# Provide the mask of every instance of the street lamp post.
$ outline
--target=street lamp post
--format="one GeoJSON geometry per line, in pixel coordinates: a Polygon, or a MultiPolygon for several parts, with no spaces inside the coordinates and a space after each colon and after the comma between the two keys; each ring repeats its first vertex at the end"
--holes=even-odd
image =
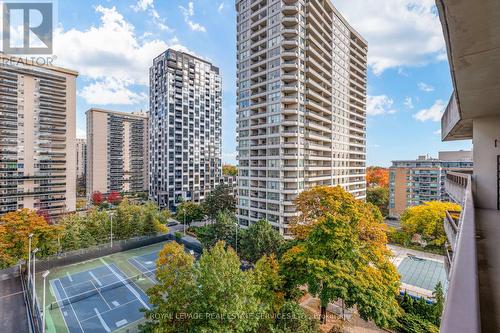
{"type": "Polygon", "coordinates": [[[43,308],[42,317],[42,333],[45,333],[46,329],[46,325],[45,320],[46,316],[45,311],[46,313],[46,278],[49,274],[50,273],[47,269],[42,275],[43,279],[43,305],[42,310],[43,308]]]}
{"type": "Polygon", "coordinates": [[[184,235],[186,235],[186,211],[184,207],[183,222],[184,235]]]}
{"type": "Polygon", "coordinates": [[[32,233],[28,235],[29,239],[29,243],[28,260],[28,288],[29,286],[30,281],[31,263],[31,249],[33,233],[32,233]]]}
{"type": "Polygon", "coordinates": [[[109,213],[110,217],[110,225],[111,223],[110,232],[110,243],[112,248],[113,246],[113,213],[111,212],[109,213]]]}
{"type": "Polygon", "coordinates": [[[236,245],[235,243],[236,250],[236,254],[238,254],[238,224],[236,224],[236,245]]]}
{"type": "Polygon", "coordinates": [[[35,309],[35,271],[36,253],[40,250],[37,248],[36,247],[33,251],[33,270],[32,277],[33,275],[32,284],[32,304],[33,312],[35,309]]]}

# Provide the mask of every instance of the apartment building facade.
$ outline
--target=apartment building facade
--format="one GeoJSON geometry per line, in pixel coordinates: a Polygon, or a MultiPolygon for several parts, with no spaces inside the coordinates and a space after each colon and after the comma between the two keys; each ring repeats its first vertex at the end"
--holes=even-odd
{"type": "Polygon", "coordinates": [[[77,179],[79,178],[83,178],[85,175],[86,170],[87,150],[87,144],[86,139],[81,138],[77,138],[76,141],[76,175],[77,179]]]}
{"type": "Polygon", "coordinates": [[[445,181],[447,173],[451,171],[472,172],[473,164],[471,151],[448,151],[439,153],[438,159],[427,156],[420,156],[415,160],[407,160],[393,161],[389,171],[389,215],[393,217],[398,217],[409,207],[416,206],[428,201],[451,201],[445,189],[445,181]]]}
{"type": "Polygon", "coordinates": [[[149,196],[160,206],[174,210],[180,201],[202,202],[207,194],[219,184],[222,174],[221,150],[222,112],[222,85],[219,68],[204,60],[189,54],[170,49],[154,59],[150,72],[150,105],[149,118],[150,122],[149,143],[149,196]]]}
{"type": "Polygon", "coordinates": [[[0,54],[0,214],[23,208],[45,211],[53,216],[76,210],[76,157],[75,152],[76,110],[76,84],[77,72],[52,66],[40,66],[0,54]]]}
{"type": "Polygon", "coordinates": [[[266,219],[284,234],[288,233],[288,224],[297,216],[293,201],[301,191],[318,185],[341,186],[363,201],[366,196],[365,170],[366,148],[366,78],[367,42],[346,21],[329,0],[314,1],[290,0],[240,0],[236,2],[237,18],[237,130],[239,171],[238,178],[238,217],[240,225],[247,226],[261,219],[266,219]]]}
{"type": "Polygon", "coordinates": [[[457,333],[500,332],[500,254],[498,247],[500,240],[500,129],[500,58],[500,2],[492,0],[478,2],[442,0],[436,2],[448,53],[448,59],[454,91],[441,120],[442,141],[465,140],[472,140],[474,169],[472,175],[458,172],[448,174],[445,185],[450,197],[462,207],[459,219],[454,218],[453,214],[445,214],[444,227],[448,240],[445,255],[445,265],[450,280],[440,329],[444,333],[457,333]]]}
{"type": "Polygon", "coordinates": [[[146,113],[140,112],[135,113],[121,112],[94,108],[86,111],[87,123],[87,196],[94,192],[109,193],[113,191],[129,193],[145,192],[148,188],[148,117],[146,113]]]}

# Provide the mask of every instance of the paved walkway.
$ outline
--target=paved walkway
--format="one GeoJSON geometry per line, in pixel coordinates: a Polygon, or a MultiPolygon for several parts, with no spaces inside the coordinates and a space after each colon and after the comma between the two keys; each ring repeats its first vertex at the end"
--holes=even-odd
{"type": "Polygon", "coordinates": [[[5,333],[29,332],[28,322],[20,278],[11,278],[6,280],[0,281],[0,332],[5,333]]]}

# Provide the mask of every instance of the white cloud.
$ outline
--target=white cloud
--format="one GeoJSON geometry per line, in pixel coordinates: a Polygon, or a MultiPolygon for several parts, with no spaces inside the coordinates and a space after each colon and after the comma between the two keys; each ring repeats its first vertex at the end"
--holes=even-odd
{"type": "Polygon", "coordinates": [[[221,13],[223,11],[224,7],[224,2],[222,2],[218,7],[218,12],[221,13]]]}
{"type": "Polygon", "coordinates": [[[180,9],[185,21],[188,25],[192,31],[202,32],[206,32],[206,28],[202,25],[193,21],[191,18],[194,16],[194,4],[192,1],[188,3],[188,8],[182,7],[184,6],[179,6],[179,10],[180,9]]]}
{"type": "Polygon", "coordinates": [[[370,94],[367,98],[367,114],[373,116],[378,115],[389,114],[393,114],[397,112],[396,110],[392,108],[394,101],[386,95],[370,96],[370,94]]]}
{"type": "Polygon", "coordinates": [[[405,107],[407,107],[409,109],[413,109],[414,107],[413,101],[412,97],[406,97],[404,103],[405,107]]]}
{"type": "Polygon", "coordinates": [[[419,82],[417,85],[419,89],[420,90],[426,92],[431,92],[435,90],[435,88],[434,87],[423,82],[419,82]]]}
{"type": "Polygon", "coordinates": [[[442,100],[439,99],[435,101],[435,102],[430,108],[421,110],[412,116],[416,119],[423,122],[429,120],[437,122],[441,121],[441,118],[443,113],[446,106],[446,103],[442,100]]]}
{"type": "Polygon", "coordinates": [[[129,82],[112,78],[106,78],[103,80],[99,80],[85,87],[77,94],[85,100],[87,104],[102,105],[108,105],[112,104],[117,105],[134,105],[146,102],[149,97],[143,93],[135,93],[129,89],[131,82],[129,82]]]}
{"type": "Polygon", "coordinates": [[[155,7],[154,6],[154,0],[138,0],[136,4],[137,5],[132,5],[132,8],[137,12],[141,11],[145,11],[149,8],[155,7]]]}
{"type": "Polygon", "coordinates": [[[86,131],[83,129],[77,128],[76,131],[76,138],[85,139],[86,139],[86,131]]]}
{"type": "Polygon", "coordinates": [[[80,95],[88,101],[94,101],[100,104],[116,104],[117,98],[125,104],[142,101],[142,97],[130,91],[131,85],[148,85],[149,68],[154,58],[170,47],[178,50],[189,51],[175,38],[167,42],[156,39],[150,39],[148,35],[136,36],[134,26],[127,22],[115,7],[107,8],[98,5],[95,9],[100,16],[101,21],[99,25],[82,30],[73,29],[65,30],[61,27],[57,29],[55,34],[54,53],[57,57],[56,65],[76,70],[91,84],[80,91],[80,95]],[[91,97],[90,92],[96,92],[99,96],[91,97]],[[96,90],[98,87],[105,90],[101,93],[96,90]]]}
{"type": "Polygon", "coordinates": [[[138,0],[136,4],[131,6],[132,9],[136,12],[144,11],[148,11],[148,14],[153,18],[153,22],[160,30],[168,32],[173,32],[173,28],[172,30],[166,23],[166,21],[163,17],[162,19],[159,14],[154,5],[154,0],[138,0]]]}
{"type": "Polygon", "coordinates": [[[441,132],[442,134],[441,129],[439,129],[433,132],[433,134],[440,136],[441,136],[441,132]]]}
{"type": "Polygon", "coordinates": [[[385,69],[411,66],[422,66],[434,61],[441,61],[446,59],[445,45],[441,25],[438,18],[434,0],[336,0],[335,5],[353,26],[368,42],[368,61],[375,74],[381,74],[385,69]]]}

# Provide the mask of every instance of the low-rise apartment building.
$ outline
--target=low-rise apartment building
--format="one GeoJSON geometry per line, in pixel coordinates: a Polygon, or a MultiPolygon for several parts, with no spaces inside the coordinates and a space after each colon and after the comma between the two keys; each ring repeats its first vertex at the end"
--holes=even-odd
{"type": "Polygon", "coordinates": [[[147,114],[141,112],[133,113],[121,112],[94,108],[86,112],[87,120],[87,196],[96,191],[107,193],[113,191],[131,193],[147,191],[148,185],[148,118],[147,114]]]}
{"type": "Polygon", "coordinates": [[[52,216],[74,211],[76,204],[76,160],[75,147],[76,115],[76,80],[78,72],[53,66],[40,66],[15,58],[0,53],[0,214],[23,208],[45,211],[52,216]]]}
{"type": "Polygon", "coordinates": [[[448,152],[439,152],[438,159],[427,156],[420,156],[415,160],[405,160],[393,161],[389,171],[389,215],[393,217],[399,217],[408,207],[420,205],[424,202],[433,201],[449,201],[449,197],[444,187],[446,175],[449,171],[472,171],[472,151],[450,151],[448,152]]]}

